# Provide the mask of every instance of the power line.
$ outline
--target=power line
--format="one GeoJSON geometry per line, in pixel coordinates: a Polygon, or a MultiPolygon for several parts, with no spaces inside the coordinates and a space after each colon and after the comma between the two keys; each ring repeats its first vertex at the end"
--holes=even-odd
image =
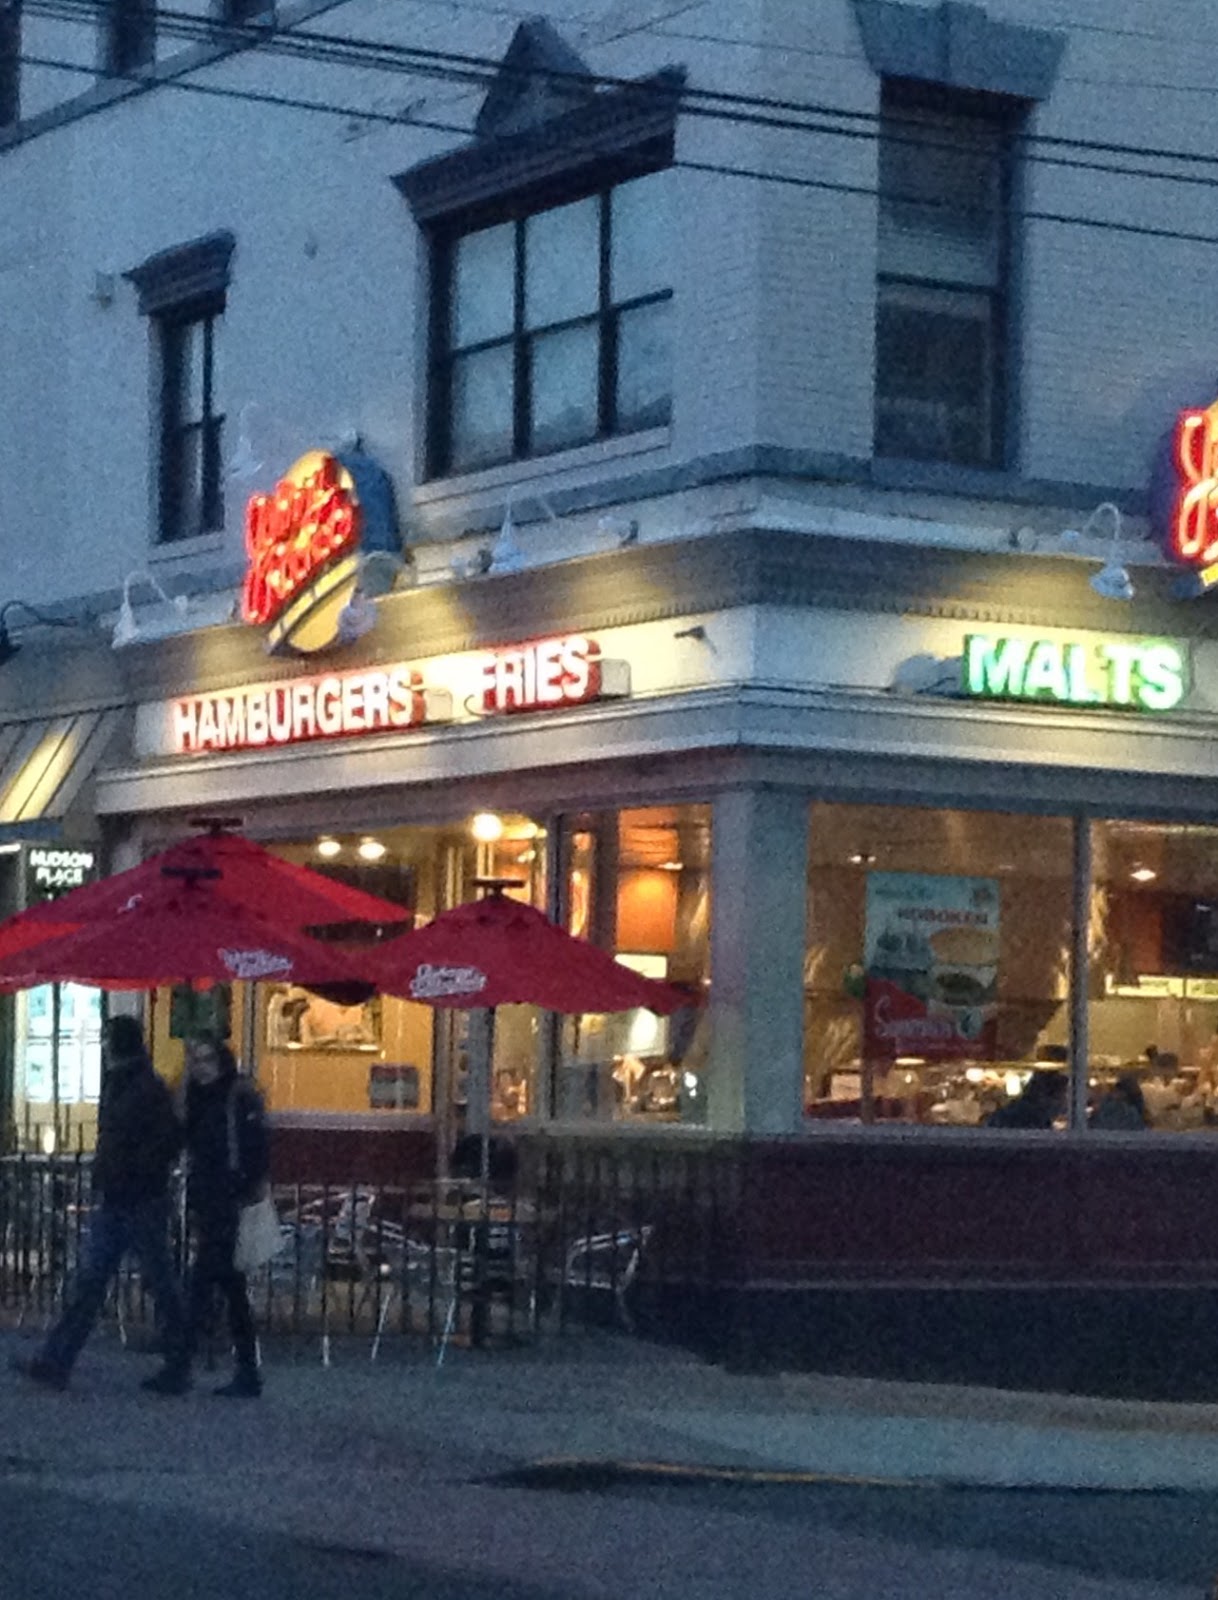
{"type": "MultiPolygon", "coordinates": [[[[161,86],[210,97],[329,115],[352,121],[373,122],[403,128],[419,127],[468,137],[471,129],[460,124],[364,109],[356,106],[201,83],[181,77],[160,81],[161,86]]],[[[678,158],[671,164],[675,168],[857,198],[880,199],[880,192],[875,186],[766,171],[761,169],[678,158]]],[[[1218,245],[1218,235],[1189,232],[1120,220],[1087,217],[1064,212],[1014,208],[1011,213],[1017,220],[1048,223],[1192,244],[1218,245]]],[[[21,63],[96,77],[95,69],[56,58],[26,56],[20,55],[21,63]]],[[[111,72],[99,76],[135,87],[147,84],[146,76],[135,70],[127,74],[111,72]]],[[[918,199],[917,204],[930,207],[936,202],[918,199]]],[[[905,197],[884,195],[891,200],[905,197]]]]}
{"type": "MultiPolygon", "coordinates": [[[[683,110],[702,118],[784,131],[871,142],[881,135],[894,143],[913,142],[922,150],[967,148],[967,143],[941,130],[937,137],[926,138],[925,131],[907,142],[893,129],[891,116],[883,120],[875,113],[849,113],[853,117],[869,124],[862,128],[842,128],[818,122],[714,109],[690,104],[687,90],[683,95],[683,110]]],[[[484,87],[499,69],[497,63],[485,62],[490,77],[471,73],[466,65],[452,71],[433,64],[432,57],[449,59],[447,52],[428,52],[428,64],[407,69],[399,63],[368,63],[360,53],[354,62],[347,50],[318,49],[306,41],[281,33],[268,38],[266,27],[233,24],[229,32],[237,32],[244,41],[261,40],[269,48],[293,55],[297,59],[395,72],[408,71],[411,76],[433,77],[484,87]]],[[[1042,165],[1092,173],[1172,183],[1194,187],[1208,187],[1215,180],[1197,173],[1166,172],[1106,162],[1032,153],[1030,159],[1042,165]]],[[[179,35],[214,42],[217,25],[203,18],[165,12],[179,35]]],[[[97,0],[27,0],[27,6],[40,15],[75,16],[83,5],[96,8],[97,0]]],[[[408,119],[390,117],[383,120],[412,120],[415,126],[466,134],[469,130],[419,117],[408,119]]],[[[168,79],[150,79],[145,72],[108,75],[136,85],[163,86],[168,79]]],[[[612,79],[604,81],[626,85],[638,94],[648,90],[636,80],[612,79]]],[[[201,64],[184,63],[180,73],[196,70],[201,64]]],[[[451,57],[463,63],[480,58],[451,57]]],[[[308,109],[310,102],[300,102],[300,109],[308,109]]],[[[349,114],[354,118],[362,113],[353,109],[349,114]]],[[[278,103],[273,97],[265,103],[278,103]]]]}
{"type": "MultiPolygon", "coordinates": [[[[262,51],[330,64],[404,72],[412,76],[432,76],[488,87],[501,70],[501,61],[472,53],[430,49],[294,27],[285,29],[264,24],[224,23],[158,6],[157,25],[172,35],[210,44],[255,47],[262,51]]],[[[732,106],[805,117],[828,117],[876,127],[881,113],[732,91],[685,86],[682,95],[682,110],[697,116],[717,115],[728,121],[749,119],[729,113],[732,106]]],[[[1217,155],[1057,135],[1023,132],[1017,138],[1022,148],[1042,146],[1159,161],[1176,161],[1209,166],[1218,165],[1217,155]]],[[[102,19],[109,0],[25,0],[25,12],[65,20],[102,19]]],[[[644,92],[639,80],[597,73],[578,74],[539,67],[538,74],[555,82],[644,92]]],[[[850,136],[850,130],[777,120],[757,125],[850,136]]],[[[1188,181],[1188,176],[1137,170],[1129,175],[1188,181]]]]}

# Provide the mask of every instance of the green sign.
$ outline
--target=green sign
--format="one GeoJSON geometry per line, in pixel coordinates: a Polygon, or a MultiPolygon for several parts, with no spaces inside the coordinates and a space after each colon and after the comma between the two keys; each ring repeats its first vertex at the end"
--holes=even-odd
{"type": "Polygon", "coordinates": [[[1109,707],[1150,712],[1168,711],[1179,705],[1187,690],[1187,664],[1180,647],[1160,640],[1106,640],[1090,643],[973,634],[966,636],[963,659],[963,688],[968,695],[983,698],[1039,701],[1085,707],[1109,707]]]}

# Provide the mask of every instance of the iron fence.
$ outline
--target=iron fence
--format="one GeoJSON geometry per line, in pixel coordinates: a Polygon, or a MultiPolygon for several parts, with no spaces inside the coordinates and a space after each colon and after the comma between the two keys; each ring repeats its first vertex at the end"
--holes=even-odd
{"type": "MultiPolygon", "coordinates": [[[[311,1349],[328,1362],[340,1341],[378,1355],[389,1344],[423,1340],[442,1361],[453,1344],[488,1348],[598,1326],[668,1337],[706,1348],[717,1339],[716,1313],[728,1281],[736,1172],[711,1154],[545,1145],[528,1151],[489,1184],[464,1176],[392,1185],[360,1183],[278,1185],[274,1191],[282,1228],[281,1253],[249,1280],[260,1335],[311,1349]]],[[[91,1157],[80,1152],[59,1155],[17,1154],[0,1159],[0,1315],[8,1324],[49,1323],[59,1309],[81,1249],[88,1214],[91,1157]]],[[[151,1339],[156,1311],[144,1294],[136,1261],[126,1260],[102,1316],[124,1340],[136,1329],[151,1339]]],[[[190,1245],[179,1186],[171,1242],[184,1271],[190,1245]]]]}

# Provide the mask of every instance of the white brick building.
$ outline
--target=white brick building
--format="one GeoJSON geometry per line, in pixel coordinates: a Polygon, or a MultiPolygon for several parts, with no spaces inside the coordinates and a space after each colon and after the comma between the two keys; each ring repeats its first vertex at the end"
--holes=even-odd
{"type": "MultiPolygon", "coordinates": [[[[1208,891],[1218,688],[1208,599],[1177,599],[1180,571],[1159,543],[1172,509],[1152,493],[1177,413],[1212,401],[1218,366],[1218,139],[1202,112],[1213,22],[1140,3],[592,0],[539,19],[505,6],[410,0],[284,5],[13,0],[0,8],[0,470],[5,623],[22,650],[0,673],[7,746],[0,815],[11,841],[99,828],[117,861],[180,829],[198,809],[240,810],[251,830],[310,855],[321,835],[348,853],[384,834],[411,909],[428,916],[484,869],[456,838],[477,809],[509,818],[503,859],[558,916],[710,994],[697,1045],[616,1038],[597,1051],[533,1028],[505,1040],[498,1117],[707,1121],[715,1132],[798,1133],[829,1109],[849,1121],[978,1122],[1051,1045],[1074,1061],[1073,1128],[1146,1028],[1191,1068],[1187,1096],[1204,1098],[1202,991],[1138,999],[1137,979],[1209,974],[1163,932],[1194,889],[1208,891]],[[246,503],[314,449],[382,468],[394,490],[401,570],[362,568],[365,625],[312,660],[264,651],[265,634],[239,619],[246,503]],[[1053,961],[1031,962],[1019,894],[1004,891],[1003,944],[966,1019],[941,996],[951,1048],[879,1050],[866,1006],[841,973],[873,979],[866,878],[1045,879],[1053,961]],[[405,663],[447,714],[188,750],[173,741],[181,704],[296,683],[405,663]],[[573,635],[629,669],[630,694],[497,721],[477,701],[489,651],[573,635]],[[1186,697],[1158,720],[1094,667],[1108,640],[1174,640],[1186,697]],[[1031,680],[960,689],[966,633],[1053,645],[1031,680]],[[1088,930],[1081,896],[1142,865],[1158,826],[1160,905],[1088,930]],[[1104,598],[1088,584],[1107,559],[1130,570],[1133,600],[1104,598]],[[944,1064],[968,1059],[985,1093],[959,1092],[944,1064]],[[888,1082],[898,1050],[910,1081],[888,1082]]],[[[395,1021],[376,1047],[415,1073],[396,1115],[460,1119],[460,1039],[395,1021]]],[[[377,1111],[358,1058],[336,1090],[271,1060],[263,1069],[276,1110],[306,1117],[377,1111]]]]}

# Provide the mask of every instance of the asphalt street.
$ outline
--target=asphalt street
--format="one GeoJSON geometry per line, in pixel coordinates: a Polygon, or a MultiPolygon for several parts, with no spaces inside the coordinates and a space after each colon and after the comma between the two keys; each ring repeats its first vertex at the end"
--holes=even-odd
{"type": "Polygon", "coordinates": [[[1017,1491],[969,1488],[917,1488],[782,1481],[774,1479],[708,1481],[701,1476],[596,1467],[587,1470],[546,1468],[510,1474],[505,1481],[543,1485],[548,1491],[601,1494],[608,1501],[640,1501],[702,1511],[709,1519],[728,1515],[775,1523],[794,1523],[922,1549],[983,1552],[1106,1579],[1195,1586],[1198,1594],[1212,1595],[1218,1579],[1218,1495],[1166,1489],[1131,1493],[1058,1490],[1017,1491]]]}
{"type": "Polygon", "coordinates": [[[385,1550],[321,1539],[295,1538],[242,1529],[181,1509],[167,1510],[105,1504],[38,1486],[0,1482],[0,1593],[15,1600],[64,1600],[64,1596],[87,1596],[92,1600],[224,1600],[247,1595],[263,1600],[326,1600],[358,1593],[359,1600],[568,1600],[561,1592],[403,1558],[385,1550]]]}
{"type": "MultiPolygon", "coordinates": [[[[535,1489],[538,1536],[564,1520],[552,1498],[577,1493],[585,1511],[628,1541],[632,1529],[668,1507],[676,1516],[749,1523],[760,1542],[771,1524],[791,1523],[884,1542],[892,1550],[978,1551],[1101,1579],[1155,1581],[1201,1596],[1211,1595],[1218,1563],[1218,1497],[1183,1493],[1091,1494],[892,1489],[831,1484],[658,1481],[643,1474],[617,1481],[600,1471],[592,1488],[577,1473],[535,1489]]],[[[462,1564],[459,1552],[445,1565],[329,1534],[291,1536],[238,1526],[189,1508],[107,1503],[57,1488],[0,1479],[0,1592],[27,1600],[57,1600],[79,1592],[97,1600],[212,1600],[253,1593],[265,1600],[323,1600],[358,1592],[360,1600],[569,1600],[569,1590],[475,1571],[462,1564]]],[[[893,1562],[889,1595],[923,1595],[922,1579],[911,1572],[906,1589],[899,1559],[893,1562]]],[[[821,1593],[812,1574],[791,1573],[789,1596],[821,1593]]],[[[504,1489],[521,1487],[523,1474],[505,1476],[504,1489]]],[[[1046,1574],[1045,1596],[1058,1592],[1046,1574]]],[[[702,1591],[692,1579],[690,1600],[702,1591]]]]}

